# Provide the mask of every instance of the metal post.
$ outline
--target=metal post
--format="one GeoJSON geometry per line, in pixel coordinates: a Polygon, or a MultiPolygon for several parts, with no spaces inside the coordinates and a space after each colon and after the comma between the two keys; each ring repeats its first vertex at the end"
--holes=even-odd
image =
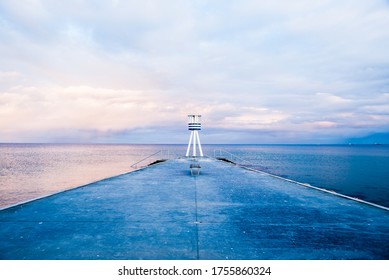
{"type": "Polygon", "coordinates": [[[190,148],[193,136],[193,131],[191,131],[191,133],[187,149],[186,156],[187,157],[188,157],[190,152],[190,148]]]}
{"type": "Polygon", "coordinates": [[[196,157],[196,141],[197,137],[196,135],[197,131],[192,131],[193,135],[194,133],[193,142],[193,157],[196,157]]]}
{"type": "Polygon", "coordinates": [[[200,154],[201,157],[203,157],[203,154],[201,145],[199,135],[200,134],[196,131],[197,140],[200,154]]]}

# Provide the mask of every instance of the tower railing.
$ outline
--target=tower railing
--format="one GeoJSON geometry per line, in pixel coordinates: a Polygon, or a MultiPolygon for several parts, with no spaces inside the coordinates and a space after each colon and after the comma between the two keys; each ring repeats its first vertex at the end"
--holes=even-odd
{"type": "Polygon", "coordinates": [[[236,155],[224,149],[216,149],[213,151],[214,157],[214,158],[227,160],[239,165],[246,166],[255,166],[255,164],[251,162],[250,161],[236,155]]]}
{"type": "Polygon", "coordinates": [[[135,169],[143,167],[151,164],[153,162],[151,161],[147,161],[146,163],[146,160],[148,160],[157,155],[159,155],[161,156],[154,161],[165,161],[172,158],[171,157],[175,155],[171,153],[170,150],[160,150],[156,152],[146,156],[138,161],[132,164],[130,167],[135,169]],[[140,164],[140,163],[145,163],[141,165],[140,164]]]}

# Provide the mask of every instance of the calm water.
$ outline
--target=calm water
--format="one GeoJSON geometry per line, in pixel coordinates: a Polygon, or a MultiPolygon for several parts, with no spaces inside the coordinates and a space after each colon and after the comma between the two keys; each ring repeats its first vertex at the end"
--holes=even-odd
{"type": "Polygon", "coordinates": [[[323,145],[319,146],[311,145],[303,145],[301,146],[294,145],[290,146],[235,146],[232,150],[243,159],[247,160],[254,164],[254,168],[273,174],[337,192],[389,207],[389,145],[355,145],[351,146],[323,145]]]}
{"type": "MultiPolygon", "coordinates": [[[[137,165],[141,166],[160,158],[177,157],[185,154],[186,145],[71,145],[49,144],[0,144],[0,208],[6,206],[91,182],[133,170],[132,165],[143,158],[160,150],[164,150],[162,155],[158,154],[137,165]]],[[[205,145],[203,149],[205,154],[212,156],[221,154],[236,161],[248,164],[257,169],[316,186],[332,190],[389,207],[389,145],[375,146],[323,146],[295,145],[291,146],[249,145],[205,145]],[[232,157],[227,152],[232,153],[238,157],[232,157]]]]}

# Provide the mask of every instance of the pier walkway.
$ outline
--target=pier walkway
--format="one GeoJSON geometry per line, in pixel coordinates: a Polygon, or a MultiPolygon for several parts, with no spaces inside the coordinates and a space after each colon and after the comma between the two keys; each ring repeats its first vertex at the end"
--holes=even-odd
{"type": "Polygon", "coordinates": [[[171,160],[129,173],[97,182],[0,211],[0,259],[184,259],[378,259],[389,259],[389,211],[307,187],[263,173],[251,171],[216,159],[206,158],[200,160],[201,167],[200,176],[191,176],[189,167],[191,160],[185,158],[171,160]]]}

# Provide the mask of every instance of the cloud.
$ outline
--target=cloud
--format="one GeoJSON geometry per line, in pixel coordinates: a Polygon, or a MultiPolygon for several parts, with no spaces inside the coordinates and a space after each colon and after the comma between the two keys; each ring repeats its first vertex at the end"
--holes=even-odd
{"type": "Polygon", "coordinates": [[[2,60],[0,67],[0,141],[24,141],[29,137],[44,140],[47,135],[60,136],[62,130],[71,135],[70,139],[86,139],[97,137],[111,141],[130,135],[142,143],[142,132],[146,138],[152,133],[170,132],[175,135],[179,132],[172,128],[185,125],[187,113],[199,113],[204,115],[203,121],[214,134],[209,136],[215,141],[227,139],[221,133],[235,134],[234,141],[260,141],[259,134],[268,142],[283,142],[287,134],[289,140],[298,142],[319,140],[334,141],[355,136],[388,131],[389,54],[386,49],[389,44],[389,4],[381,0],[336,1],[332,0],[308,1],[211,1],[49,1],[29,0],[21,4],[14,1],[1,1],[0,6],[0,53],[2,60]]]}
{"type": "Polygon", "coordinates": [[[150,97],[143,92],[124,90],[116,90],[100,88],[93,88],[86,86],[80,86],[76,87],[49,87],[45,88],[25,87],[20,87],[16,88],[11,92],[1,93],[1,100],[3,108],[8,110],[1,110],[2,118],[2,126],[11,129],[15,124],[4,120],[12,119],[14,112],[19,112],[18,116],[20,121],[17,126],[21,129],[29,129],[60,128],[69,128],[84,129],[89,127],[103,130],[118,129],[129,127],[135,127],[150,123],[153,119],[151,112],[157,109],[161,100],[156,94],[150,97]],[[139,118],[140,114],[144,114],[143,118],[139,118]]]}

